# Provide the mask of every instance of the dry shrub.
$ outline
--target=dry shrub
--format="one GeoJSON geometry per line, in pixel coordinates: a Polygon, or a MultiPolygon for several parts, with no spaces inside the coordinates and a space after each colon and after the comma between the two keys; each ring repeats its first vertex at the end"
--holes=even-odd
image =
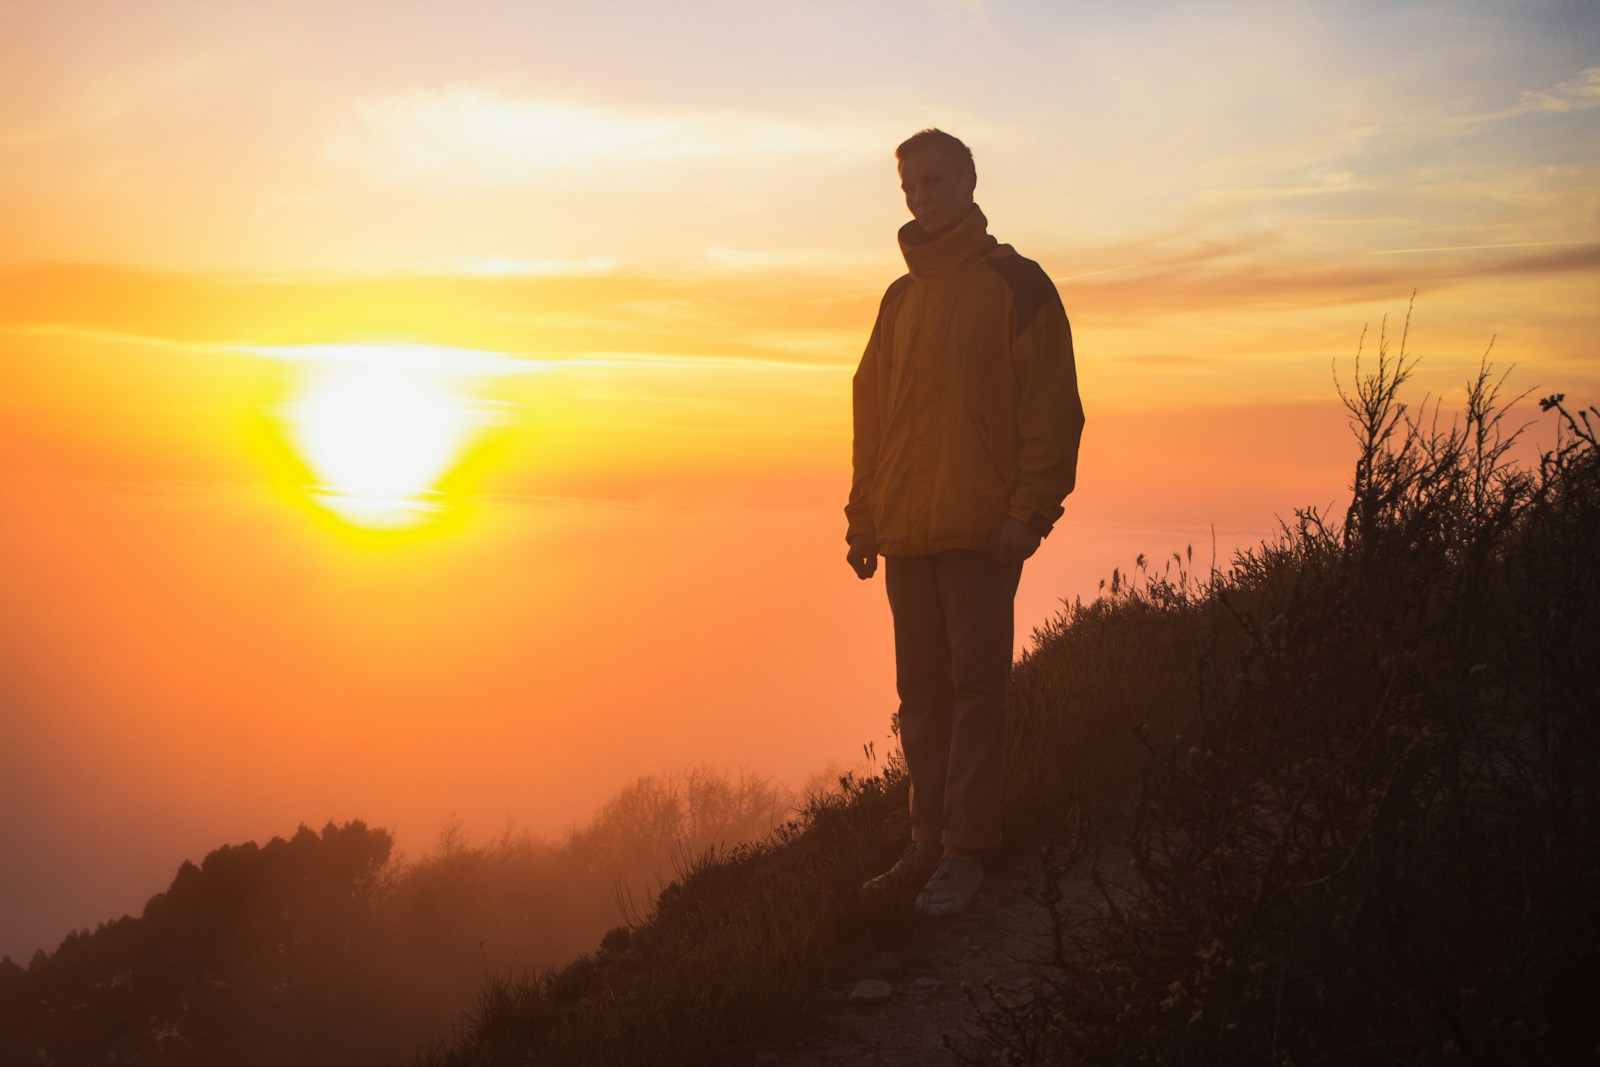
{"type": "Polygon", "coordinates": [[[1560,420],[1557,444],[1530,470],[1510,461],[1514,431],[1488,358],[1468,388],[1464,417],[1446,425],[1437,406],[1414,414],[1399,399],[1412,365],[1380,338],[1377,365],[1342,392],[1359,447],[1351,507],[1341,525],[1308,510],[1201,588],[1106,598],[1099,609],[1074,611],[1037,649],[1031,669],[1048,674],[1053,658],[1072,659],[1074,677],[1027,682],[1072,719],[1091,715],[1077,688],[1097,685],[1071,646],[1101,646],[1101,672],[1185,679],[1189,693],[1152,706],[1143,739],[1150,760],[1129,830],[1134,869],[1119,887],[1100,877],[1111,917],[1098,922],[1057,915],[1058,956],[1027,1003],[992,1002],[981,1015],[990,1040],[965,1052],[978,1063],[1544,1063],[1592,1061],[1600,1037],[1590,1001],[1600,982],[1600,623],[1600,467],[1590,410],[1571,414],[1558,395],[1540,404],[1560,420]]]}

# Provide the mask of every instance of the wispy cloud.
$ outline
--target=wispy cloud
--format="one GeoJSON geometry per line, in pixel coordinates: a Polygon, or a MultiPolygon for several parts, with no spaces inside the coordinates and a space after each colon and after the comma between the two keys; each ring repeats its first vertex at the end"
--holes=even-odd
{"type": "Polygon", "coordinates": [[[546,369],[546,364],[540,361],[501,352],[416,343],[389,344],[327,344],[256,346],[238,346],[237,351],[284,361],[472,376],[492,376],[529,373],[546,369]]]}
{"type": "Polygon", "coordinates": [[[1484,114],[1465,117],[1461,121],[1467,123],[1493,122],[1535,113],[1566,113],[1588,110],[1600,106],[1600,67],[1590,67],[1548,89],[1522,91],[1516,103],[1509,107],[1484,114]]]}
{"type": "Polygon", "coordinates": [[[989,25],[991,6],[990,0],[926,0],[930,5],[942,13],[959,18],[966,24],[985,26],[989,25]]]}
{"type": "Polygon", "coordinates": [[[734,156],[786,156],[829,149],[850,131],[812,127],[735,111],[651,111],[506,95],[490,89],[450,86],[366,99],[353,104],[330,139],[326,154],[333,163],[393,179],[450,182],[481,188],[513,185],[543,177],[585,175],[629,165],[660,165],[734,156]]]}
{"type": "Polygon", "coordinates": [[[854,251],[819,249],[736,249],[718,245],[707,248],[704,255],[704,264],[714,268],[725,268],[737,270],[772,271],[791,269],[798,270],[850,270],[859,272],[865,267],[877,267],[879,257],[868,257],[854,251]]]}
{"type": "Polygon", "coordinates": [[[1056,277],[1057,284],[1078,301],[1122,315],[1141,316],[1154,312],[1245,307],[1305,308],[1358,303],[1405,293],[1422,283],[1434,291],[1474,281],[1564,274],[1581,275],[1600,270],[1600,242],[1533,242],[1459,245],[1375,251],[1363,257],[1299,258],[1284,255],[1269,237],[1224,244],[1176,239],[1155,246],[1145,243],[1099,250],[1097,256],[1116,265],[1056,277]]]}
{"type": "Polygon", "coordinates": [[[158,101],[170,99],[225,66],[217,59],[205,56],[191,56],[172,62],[110,70],[85,80],[60,99],[50,102],[45,108],[30,110],[26,117],[8,121],[8,117],[0,117],[0,149],[11,149],[60,139],[90,134],[122,122],[158,101]]]}
{"type": "Polygon", "coordinates": [[[616,260],[605,257],[590,257],[579,260],[567,260],[551,258],[490,257],[478,259],[460,259],[450,265],[450,272],[471,275],[506,276],[591,275],[610,273],[620,266],[616,260]]]}
{"type": "Polygon", "coordinates": [[[1380,250],[1374,255],[1396,255],[1469,251],[1495,249],[1511,249],[1561,247],[1588,250],[1588,255],[1593,257],[1596,247],[1593,242],[1575,241],[1547,241],[1545,242],[1522,242],[1449,245],[1426,247],[1380,250]]]}
{"type": "Polygon", "coordinates": [[[402,349],[422,359],[435,347],[461,366],[478,365],[464,351],[547,362],[608,352],[648,352],[671,359],[709,354],[731,359],[835,363],[854,359],[870,326],[882,285],[852,286],[830,272],[746,269],[666,276],[581,271],[503,275],[463,273],[369,277],[291,277],[161,273],[121,268],[54,265],[0,269],[0,333],[80,331],[87,335],[162,339],[175,343],[312,357],[329,344],[350,359],[368,345],[386,360],[402,349]]]}

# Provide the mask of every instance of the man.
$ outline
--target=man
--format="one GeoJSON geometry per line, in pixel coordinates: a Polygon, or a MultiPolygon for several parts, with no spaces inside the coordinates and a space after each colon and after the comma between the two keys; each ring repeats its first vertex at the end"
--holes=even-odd
{"type": "Polygon", "coordinates": [[[896,148],[901,184],[913,221],[900,228],[899,241],[909,272],[889,286],[853,383],[853,482],[847,508],[848,562],[862,580],[873,576],[882,553],[894,629],[900,736],[911,781],[912,842],[891,870],[866,884],[869,890],[922,885],[915,908],[925,915],[949,915],[965,909],[984,877],[979,853],[999,845],[1007,683],[1012,660],[1014,599],[1022,567],[1063,512],[1061,501],[1072,491],[1084,417],[1078,393],[1070,329],[1059,295],[1041,267],[988,236],[986,219],[973,200],[977,174],[969,148],[948,133],[929,128],[896,148]]]}

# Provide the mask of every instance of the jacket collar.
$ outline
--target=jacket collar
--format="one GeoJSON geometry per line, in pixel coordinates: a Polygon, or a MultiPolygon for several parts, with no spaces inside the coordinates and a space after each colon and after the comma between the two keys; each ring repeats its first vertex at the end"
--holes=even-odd
{"type": "Polygon", "coordinates": [[[975,203],[963,221],[938,238],[928,238],[915,219],[901,227],[898,234],[899,244],[911,275],[915,278],[946,276],[997,246],[996,240],[987,233],[987,219],[975,203]]]}

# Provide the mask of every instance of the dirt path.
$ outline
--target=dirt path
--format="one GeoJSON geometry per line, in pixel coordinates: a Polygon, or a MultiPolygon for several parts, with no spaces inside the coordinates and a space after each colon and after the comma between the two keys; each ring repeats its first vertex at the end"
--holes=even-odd
{"type": "MultiPolygon", "coordinates": [[[[926,920],[926,939],[918,946],[882,951],[862,959],[845,979],[819,996],[804,1039],[791,1048],[759,1051],[753,1063],[802,1067],[955,1067],[963,1062],[943,1041],[947,1034],[957,1047],[979,1031],[964,983],[983,1004],[990,984],[1004,992],[1024,994],[1050,949],[1047,912],[1026,894],[1042,884],[1038,857],[1019,853],[990,858],[985,884],[966,913],[946,919],[926,920]],[[872,1003],[851,1002],[852,989],[863,979],[883,980],[893,988],[889,998],[872,1003]]],[[[1062,887],[1075,914],[1103,911],[1105,904],[1087,880],[1087,858],[1062,887]]],[[[1110,851],[1100,857],[1101,870],[1111,870],[1110,851]]]]}

